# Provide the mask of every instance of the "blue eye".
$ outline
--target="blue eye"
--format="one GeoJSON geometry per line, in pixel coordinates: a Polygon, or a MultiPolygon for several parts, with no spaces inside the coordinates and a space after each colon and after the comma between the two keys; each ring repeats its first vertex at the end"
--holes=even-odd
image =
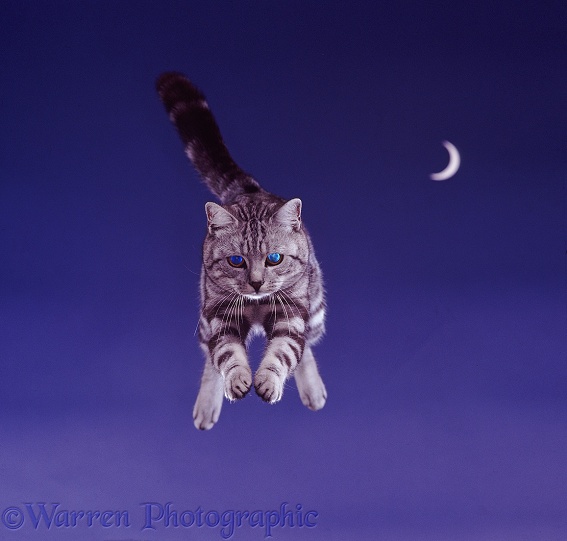
{"type": "Polygon", "coordinates": [[[283,260],[283,255],[279,253],[269,253],[266,259],[266,263],[271,266],[274,266],[280,264],[283,260]]]}
{"type": "Polygon", "coordinates": [[[231,266],[237,268],[241,268],[245,266],[245,261],[243,257],[239,255],[234,255],[227,258],[228,261],[231,266]]]}

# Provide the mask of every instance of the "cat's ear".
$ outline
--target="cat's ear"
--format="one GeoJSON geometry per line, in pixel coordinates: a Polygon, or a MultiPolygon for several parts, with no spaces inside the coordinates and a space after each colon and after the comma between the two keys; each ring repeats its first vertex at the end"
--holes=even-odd
{"type": "Polygon", "coordinates": [[[301,217],[302,201],[298,198],[294,198],[287,202],[279,209],[275,215],[276,222],[289,227],[296,231],[298,231],[301,227],[301,217]]]}
{"type": "Polygon", "coordinates": [[[209,202],[205,204],[205,209],[207,217],[209,233],[213,233],[218,230],[228,226],[236,224],[237,221],[235,217],[217,203],[209,202]]]}

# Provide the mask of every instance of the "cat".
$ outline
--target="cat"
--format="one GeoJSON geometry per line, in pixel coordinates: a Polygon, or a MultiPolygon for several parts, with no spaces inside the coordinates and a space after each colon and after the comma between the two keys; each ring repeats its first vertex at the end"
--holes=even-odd
{"type": "Polygon", "coordinates": [[[218,421],[224,396],[231,401],[243,398],[253,385],[257,394],[265,401],[272,404],[281,400],[286,380],[294,374],[302,403],[312,410],[320,410],[325,404],[328,395],[311,349],[324,333],[326,304],[321,268],[316,259],[310,238],[302,222],[302,201],[297,198],[285,200],[262,189],[256,180],[234,162],[225,145],[216,122],[201,91],[180,73],[168,72],[157,78],[157,91],[185,146],[185,152],[207,186],[222,204],[206,202],[207,231],[203,246],[203,261],[200,279],[201,307],[198,334],[200,346],[205,356],[205,366],[193,414],[195,428],[208,431],[218,421]],[[256,334],[265,334],[267,341],[262,360],[253,378],[247,357],[247,343],[256,334]]]}

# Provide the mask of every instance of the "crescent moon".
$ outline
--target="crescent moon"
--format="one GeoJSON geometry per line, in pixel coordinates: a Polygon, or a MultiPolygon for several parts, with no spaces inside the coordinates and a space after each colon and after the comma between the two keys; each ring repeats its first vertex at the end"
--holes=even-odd
{"type": "Polygon", "coordinates": [[[453,144],[448,141],[443,141],[443,145],[447,150],[449,154],[449,162],[446,168],[438,173],[434,173],[430,174],[430,178],[435,181],[442,181],[446,180],[450,178],[456,174],[460,166],[460,155],[457,149],[453,144]]]}

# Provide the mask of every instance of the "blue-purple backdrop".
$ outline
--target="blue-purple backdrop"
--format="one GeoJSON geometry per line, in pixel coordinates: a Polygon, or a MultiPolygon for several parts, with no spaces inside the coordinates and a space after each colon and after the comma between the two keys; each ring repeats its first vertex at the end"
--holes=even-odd
{"type": "Polygon", "coordinates": [[[562,1],[399,2],[17,1],[1,2],[0,63],[0,538],[8,540],[104,540],[263,539],[270,532],[259,524],[277,515],[250,516],[232,533],[215,520],[231,520],[229,511],[286,510],[316,511],[314,527],[285,524],[271,530],[275,539],[421,541],[554,541],[567,537],[567,411],[565,253],[566,101],[566,4],[562,1]],[[316,352],[329,393],[326,409],[314,414],[302,406],[292,381],[280,404],[268,407],[253,394],[235,405],[225,403],[219,424],[207,434],[194,429],[190,415],[203,366],[194,331],[198,317],[198,276],[208,194],[195,175],[155,93],[153,80],[161,71],[181,70],[204,90],[234,158],[271,192],[304,199],[304,214],[326,277],[329,304],[328,333],[316,352]],[[462,167],[452,180],[434,183],[428,175],[446,166],[445,138],[461,151],[462,167]],[[202,520],[189,528],[157,516],[170,501],[179,521],[202,520]],[[148,508],[156,529],[145,528],[148,508]],[[95,516],[109,509],[123,514],[95,516]]]}

